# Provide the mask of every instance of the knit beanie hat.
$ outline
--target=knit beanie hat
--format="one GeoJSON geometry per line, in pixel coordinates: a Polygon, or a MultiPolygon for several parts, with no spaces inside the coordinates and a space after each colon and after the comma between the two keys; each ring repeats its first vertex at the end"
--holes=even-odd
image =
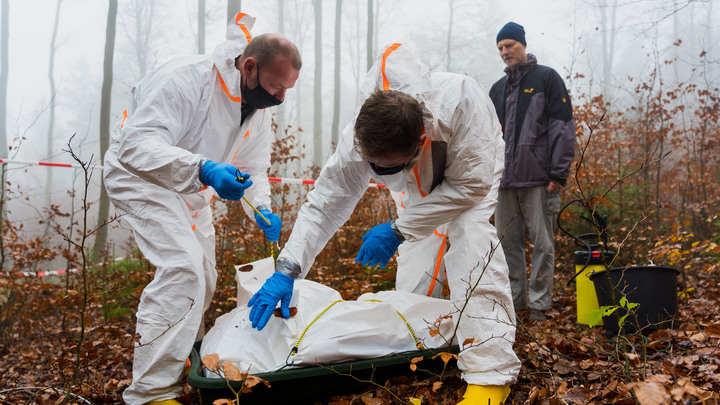
{"type": "Polygon", "coordinates": [[[525,34],[524,27],[514,22],[509,22],[500,30],[497,36],[496,43],[497,43],[504,39],[511,39],[519,42],[523,45],[526,45],[525,34]]]}

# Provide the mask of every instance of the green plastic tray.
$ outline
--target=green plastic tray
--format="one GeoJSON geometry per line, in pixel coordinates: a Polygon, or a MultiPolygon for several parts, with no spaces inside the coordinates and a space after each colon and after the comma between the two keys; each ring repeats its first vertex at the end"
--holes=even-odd
{"type": "MultiPolygon", "coordinates": [[[[410,370],[411,359],[422,356],[426,359],[418,368],[439,370],[442,366],[442,361],[438,358],[432,361],[432,357],[441,352],[458,353],[458,345],[446,349],[420,350],[399,353],[377,358],[336,363],[322,366],[311,366],[257,374],[256,376],[271,383],[269,388],[262,384],[255,385],[251,392],[240,396],[240,404],[282,404],[287,403],[298,404],[313,403],[327,399],[331,396],[355,392],[359,393],[372,384],[366,382],[370,380],[382,385],[390,378],[402,375],[418,374],[428,376],[424,371],[414,372],[410,370]]],[[[242,383],[216,378],[207,378],[202,375],[201,359],[199,355],[202,339],[195,341],[190,357],[191,365],[187,380],[188,385],[198,388],[201,404],[210,405],[218,398],[236,399],[232,391],[228,386],[228,382],[237,392],[242,383]]]]}

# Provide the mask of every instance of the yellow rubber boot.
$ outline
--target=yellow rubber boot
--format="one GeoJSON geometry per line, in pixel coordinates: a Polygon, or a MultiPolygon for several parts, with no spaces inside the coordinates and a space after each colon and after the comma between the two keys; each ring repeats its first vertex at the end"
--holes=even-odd
{"type": "Polygon", "coordinates": [[[169,400],[156,401],[150,402],[145,405],[182,405],[181,403],[174,399],[167,399],[169,400]]]}
{"type": "Polygon", "coordinates": [[[488,385],[482,386],[480,385],[468,384],[462,400],[456,405],[498,405],[503,403],[510,393],[509,385],[488,385]]]}

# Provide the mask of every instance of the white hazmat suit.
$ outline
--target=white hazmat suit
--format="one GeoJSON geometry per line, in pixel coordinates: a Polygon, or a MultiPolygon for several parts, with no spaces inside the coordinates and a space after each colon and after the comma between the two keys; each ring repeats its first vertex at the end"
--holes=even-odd
{"type": "MultiPolygon", "coordinates": [[[[124,400],[131,405],[176,398],[181,392],[180,381],[186,360],[201,327],[203,314],[210,303],[216,286],[215,237],[210,204],[213,194],[199,179],[200,168],[206,160],[229,163],[251,176],[254,185],[245,191],[245,197],[256,207],[270,207],[270,188],[267,178],[273,134],[270,127],[270,113],[257,109],[241,123],[241,75],[234,63],[249,41],[254,18],[241,13],[228,25],[227,40],[216,47],[213,54],[174,59],[150,74],[132,89],[132,101],[122,120],[113,128],[111,144],[105,156],[105,187],[117,211],[132,228],[139,248],[147,260],[156,267],[155,277],[143,291],[137,313],[137,333],[141,335],[140,346],[135,347],[132,384],[124,393],[124,400]]],[[[243,203],[246,212],[252,218],[252,211],[243,203]]]]}
{"type": "MultiPolygon", "coordinates": [[[[458,341],[465,344],[459,358],[459,366],[467,383],[479,385],[505,385],[515,380],[521,365],[512,348],[515,336],[514,315],[506,262],[495,229],[489,221],[496,205],[498,185],[503,171],[504,142],[494,108],[485,91],[470,77],[449,73],[431,73],[403,46],[393,44],[387,48],[369,72],[364,86],[365,98],[376,89],[397,90],[414,97],[421,104],[427,140],[418,156],[402,171],[394,175],[375,176],[375,180],[386,185],[392,192],[400,208],[396,225],[406,239],[399,249],[398,270],[398,289],[427,293],[428,285],[420,285],[419,280],[428,279],[438,266],[438,252],[444,252],[445,235],[451,246],[444,259],[453,305],[456,309],[452,317],[459,326],[458,341]]],[[[374,174],[368,163],[353,147],[354,120],[343,131],[337,149],[323,168],[307,201],[301,208],[291,235],[279,257],[299,265],[302,278],[306,275],[318,254],[333,234],[347,221],[374,174]]]]}

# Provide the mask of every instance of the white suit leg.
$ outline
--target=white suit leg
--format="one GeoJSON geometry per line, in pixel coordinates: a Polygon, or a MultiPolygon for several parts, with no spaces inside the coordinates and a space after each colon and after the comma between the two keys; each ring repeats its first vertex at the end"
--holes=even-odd
{"type": "Polygon", "coordinates": [[[506,260],[495,229],[489,221],[497,202],[497,185],[480,204],[464,212],[449,224],[448,235],[450,241],[450,248],[446,256],[446,267],[453,305],[458,312],[452,315],[454,322],[459,323],[458,332],[458,342],[462,343],[471,338],[475,342],[461,348],[458,365],[462,372],[462,377],[468,384],[487,385],[503,385],[514,381],[520,370],[521,364],[512,348],[515,339],[514,312],[506,260]]]}
{"type": "Polygon", "coordinates": [[[214,248],[208,252],[214,244],[210,208],[206,207],[195,217],[179,194],[151,185],[141,200],[117,202],[116,206],[128,208],[123,218],[132,226],[138,246],[143,254],[156,268],[154,280],[144,288],[138,308],[136,332],[141,336],[140,345],[135,347],[133,367],[133,382],[123,395],[124,400],[131,404],[143,404],[147,402],[175,398],[182,392],[178,383],[182,375],[185,363],[201,325],[204,309],[209,304],[213,294],[217,275],[214,266],[214,248]]]}
{"type": "Polygon", "coordinates": [[[438,298],[442,297],[443,286],[446,280],[444,258],[447,247],[447,225],[442,225],[430,236],[422,240],[413,242],[404,242],[399,246],[397,259],[398,265],[396,279],[396,290],[409,292],[438,298]]]}
{"type": "MultiPolygon", "coordinates": [[[[205,278],[205,294],[203,306],[203,314],[208,310],[211,304],[217,283],[217,276],[215,250],[215,231],[212,220],[212,210],[209,205],[205,207],[194,215],[195,234],[203,249],[203,275],[205,278]]],[[[206,330],[204,322],[202,320],[196,338],[202,338],[206,330]]]]}

